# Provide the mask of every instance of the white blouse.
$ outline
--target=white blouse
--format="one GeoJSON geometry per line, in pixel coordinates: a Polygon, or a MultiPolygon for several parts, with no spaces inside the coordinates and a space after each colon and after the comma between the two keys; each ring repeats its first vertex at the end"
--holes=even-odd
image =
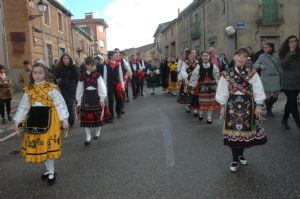
{"type": "MultiPolygon", "coordinates": [[[[193,71],[191,77],[189,81],[189,86],[192,86],[190,87],[195,88],[198,82],[198,80],[200,76],[199,71],[200,67],[199,63],[193,71]]],[[[213,76],[217,83],[219,82],[219,70],[217,66],[213,64],[213,76]]],[[[210,63],[206,64],[203,63],[204,68],[208,68],[210,67],[210,63]]]]}
{"type": "MultiPolygon", "coordinates": [[[[184,61],[181,66],[181,68],[180,72],[178,76],[178,80],[181,81],[181,80],[186,81],[188,80],[188,76],[189,74],[187,72],[187,68],[189,68],[188,63],[187,65],[184,61]]],[[[198,63],[195,68],[196,68],[200,65],[198,63]]],[[[194,70],[195,72],[195,69],[194,70]]]]}
{"type": "MultiPolygon", "coordinates": [[[[65,102],[64,99],[59,91],[60,90],[53,88],[48,94],[52,100],[58,114],[60,121],[67,121],[69,116],[69,113],[65,102]]],[[[16,113],[13,119],[16,125],[20,124],[25,118],[29,111],[30,107],[30,99],[28,94],[26,93],[24,93],[24,94],[21,101],[19,105],[16,113]]],[[[46,106],[41,103],[42,102],[36,101],[35,101],[35,103],[31,106],[46,106]]]]}
{"type": "MultiPolygon", "coordinates": [[[[100,98],[100,101],[103,102],[107,96],[107,88],[102,77],[101,76],[97,79],[98,89],[98,94],[100,98]]],[[[82,81],[78,81],[76,92],[76,96],[77,106],[80,106],[81,104],[82,97],[84,92],[84,82],[82,81]]],[[[96,90],[97,88],[90,86],[85,89],[89,90],[96,90]]]]}
{"type": "MultiPolygon", "coordinates": [[[[252,86],[253,90],[253,94],[254,100],[257,104],[258,105],[263,105],[264,101],[266,98],[263,86],[260,78],[258,74],[256,73],[249,81],[249,82],[252,86]]],[[[226,104],[229,97],[228,83],[226,79],[223,77],[221,77],[217,88],[216,95],[216,101],[222,105],[224,105],[226,104]]],[[[233,93],[236,95],[245,95],[239,91],[235,92],[237,93],[233,93]]]]}

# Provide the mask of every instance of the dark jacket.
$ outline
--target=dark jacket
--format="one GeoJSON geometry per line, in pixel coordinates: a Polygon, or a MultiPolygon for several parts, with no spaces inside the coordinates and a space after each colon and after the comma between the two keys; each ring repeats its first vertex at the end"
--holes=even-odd
{"type": "Polygon", "coordinates": [[[58,68],[57,67],[56,74],[57,82],[62,94],[65,99],[68,99],[75,100],[75,97],[77,85],[77,80],[79,75],[79,71],[77,69],[75,65],[69,65],[69,66],[58,68]]]}
{"type": "Polygon", "coordinates": [[[281,57],[280,62],[280,66],[283,72],[282,71],[281,78],[281,82],[282,86],[281,86],[283,90],[300,90],[300,56],[297,57],[289,52],[283,59],[281,57]]]}

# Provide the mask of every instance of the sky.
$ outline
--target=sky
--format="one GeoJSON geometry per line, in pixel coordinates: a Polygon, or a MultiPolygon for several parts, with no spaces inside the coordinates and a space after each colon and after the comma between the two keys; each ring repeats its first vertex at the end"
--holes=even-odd
{"type": "Polygon", "coordinates": [[[134,47],[138,47],[152,43],[154,40],[153,36],[156,29],[159,24],[175,19],[178,15],[178,9],[182,10],[190,4],[193,0],[57,0],[61,3],[74,14],[73,19],[77,19],[84,18],[84,13],[90,12],[94,12],[94,18],[103,18],[109,26],[107,30],[107,44],[109,50],[116,48],[122,49],[121,50],[134,47]]]}

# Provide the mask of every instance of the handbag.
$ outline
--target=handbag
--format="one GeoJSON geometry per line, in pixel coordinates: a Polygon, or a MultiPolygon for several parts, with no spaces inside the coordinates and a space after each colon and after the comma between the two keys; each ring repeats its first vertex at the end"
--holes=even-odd
{"type": "Polygon", "coordinates": [[[47,132],[50,127],[51,121],[51,111],[49,107],[45,106],[32,106],[30,109],[26,119],[25,122],[24,128],[26,133],[35,134],[42,134],[47,132]]]}

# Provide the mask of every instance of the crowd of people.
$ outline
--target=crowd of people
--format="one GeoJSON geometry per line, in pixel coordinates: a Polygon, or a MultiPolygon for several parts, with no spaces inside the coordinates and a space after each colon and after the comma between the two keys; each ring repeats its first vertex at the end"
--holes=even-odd
{"type": "MultiPolygon", "coordinates": [[[[39,163],[44,162],[47,170],[42,175],[42,179],[48,179],[48,184],[53,186],[56,176],[53,161],[61,156],[61,146],[62,128],[67,134],[73,126],[79,114],[80,127],[84,128],[85,136],[84,146],[89,146],[92,141],[92,129],[95,129],[94,140],[99,139],[102,126],[108,123],[114,123],[114,118],[121,119],[125,113],[125,105],[131,98],[128,91],[130,82],[132,91],[132,99],[144,96],[144,82],[151,90],[151,95],[155,95],[155,89],[161,86],[168,95],[177,96],[177,102],[185,105],[186,112],[191,113],[201,121],[206,117],[206,123],[210,126],[213,122],[213,111],[220,111],[221,118],[224,122],[223,134],[224,138],[224,144],[231,148],[233,159],[229,169],[233,172],[237,171],[240,164],[246,165],[247,161],[244,155],[245,148],[265,144],[267,139],[264,129],[261,124],[263,107],[267,109],[267,116],[271,117],[275,116],[272,110],[281,90],[285,93],[287,99],[282,120],[282,128],[290,129],[288,122],[289,114],[293,115],[296,125],[300,131],[300,120],[297,105],[297,97],[300,91],[300,54],[299,41],[296,36],[290,36],[285,41],[277,54],[273,43],[261,42],[262,49],[255,54],[250,47],[237,49],[234,54],[233,59],[229,62],[224,54],[217,56],[213,47],[197,55],[196,51],[192,49],[185,49],[180,58],[171,57],[161,62],[157,59],[147,62],[141,58],[140,54],[132,55],[127,59],[126,55],[118,49],[108,52],[108,59],[104,60],[101,56],[87,57],[83,63],[73,61],[70,55],[64,53],[51,69],[47,68],[43,60],[39,59],[34,62],[32,67],[29,61],[24,61],[24,71],[20,74],[19,82],[24,91],[23,96],[17,111],[13,119],[16,131],[22,126],[25,132],[22,145],[22,154],[26,162],[39,163]]],[[[12,85],[10,79],[5,72],[5,67],[0,64],[0,111],[2,118],[2,123],[5,123],[4,105],[6,107],[8,120],[12,120],[10,113],[10,102],[12,98],[12,85]]]]}

